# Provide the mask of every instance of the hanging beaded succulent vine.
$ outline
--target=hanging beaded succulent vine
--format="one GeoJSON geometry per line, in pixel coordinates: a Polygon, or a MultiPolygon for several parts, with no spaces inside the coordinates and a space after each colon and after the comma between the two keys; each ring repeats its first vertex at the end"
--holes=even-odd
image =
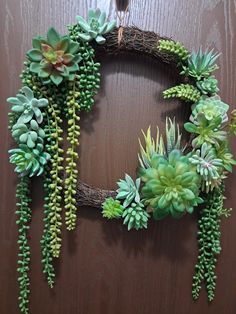
{"type": "Polygon", "coordinates": [[[209,299],[213,301],[216,279],[215,268],[220,249],[220,237],[219,224],[222,216],[229,216],[230,210],[223,208],[224,192],[224,181],[235,162],[229,148],[229,136],[236,134],[236,115],[234,111],[229,122],[228,115],[229,106],[222,101],[218,95],[218,83],[212,72],[218,68],[215,63],[218,56],[212,50],[203,52],[200,48],[197,52],[190,53],[182,44],[133,27],[124,28],[118,42],[119,31],[115,26],[115,21],[107,22],[105,12],[89,10],[87,21],[77,15],[77,24],[68,26],[69,34],[62,37],[53,27],[49,29],[46,37],[37,36],[32,41],[33,48],[27,52],[27,60],[21,76],[22,86],[17,95],[6,100],[12,105],[9,115],[9,127],[18,146],[10,150],[10,162],[15,164],[15,170],[19,176],[19,182],[16,189],[19,236],[18,268],[20,293],[19,298],[19,306],[22,313],[29,313],[29,279],[30,249],[28,243],[28,232],[31,216],[30,201],[30,177],[42,175],[45,194],[44,205],[44,229],[41,242],[43,271],[51,288],[54,284],[55,274],[52,260],[59,257],[61,248],[62,202],[65,208],[65,223],[68,230],[72,230],[76,227],[77,205],[88,205],[101,208],[103,216],[108,219],[122,218],[129,230],[146,228],[151,215],[158,220],[170,215],[174,218],[179,218],[187,213],[191,213],[201,204],[199,211],[199,255],[193,282],[192,292],[194,300],[198,298],[202,283],[205,280],[209,299]],[[135,181],[127,174],[118,183],[118,191],[105,191],[93,188],[79,181],[76,166],[80,132],[80,111],[92,111],[95,96],[100,84],[99,63],[95,61],[95,54],[104,53],[116,54],[125,51],[149,55],[175,65],[184,79],[184,83],[163,91],[164,99],[178,98],[188,103],[191,107],[190,122],[184,123],[185,130],[191,133],[190,141],[186,146],[182,143],[179,127],[174,119],[166,118],[166,137],[161,136],[158,127],[155,140],[152,136],[150,127],[144,135],[144,145],[140,140],[139,167],[135,181]],[[67,120],[67,140],[69,145],[65,155],[62,146],[62,121],[67,120]],[[65,180],[63,180],[63,166],[64,156],[66,165],[65,170],[65,180]]]}

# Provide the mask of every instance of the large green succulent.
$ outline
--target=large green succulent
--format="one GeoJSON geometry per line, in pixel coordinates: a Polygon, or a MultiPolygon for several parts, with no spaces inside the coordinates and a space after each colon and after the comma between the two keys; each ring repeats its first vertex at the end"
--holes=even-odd
{"type": "Polygon", "coordinates": [[[40,36],[35,37],[32,43],[34,48],[27,52],[27,56],[31,62],[30,67],[30,71],[37,74],[43,81],[44,85],[45,84],[52,82],[58,86],[63,80],[74,80],[75,74],[79,68],[78,64],[81,60],[81,56],[78,54],[79,48],[79,44],[71,40],[68,35],[62,36],[53,28],[50,28],[47,33],[47,38],[40,36]]]}
{"type": "Polygon", "coordinates": [[[214,53],[213,49],[210,51],[206,50],[204,53],[201,48],[196,52],[193,52],[188,59],[188,64],[183,66],[183,71],[180,73],[192,77],[199,81],[203,78],[208,78],[214,70],[215,71],[218,67],[215,63],[220,54],[214,53]]]}
{"type": "Polygon", "coordinates": [[[120,201],[116,200],[111,197],[107,198],[106,198],[102,205],[102,213],[103,217],[107,218],[108,219],[118,218],[121,217],[124,210],[124,208],[120,203],[120,201]]]}
{"type": "Polygon", "coordinates": [[[120,199],[124,200],[123,203],[123,207],[125,208],[130,205],[132,201],[136,201],[134,202],[138,203],[140,202],[140,196],[139,192],[141,180],[140,178],[137,178],[135,182],[133,180],[127,173],[125,176],[125,180],[120,180],[116,183],[119,187],[119,189],[117,191],[118,195],[117,193],[116,199],[120,199]]]}
{"type": "Polygon", "coordinates": [[[104,44],[106,40],[102,35],[109,32],[114,28],[116,24],[115,20],[108,22],[106,22],[106,14],[105,12],[101,12],[100,9],[96,9],[95,11],[91,9],[88,12],[88,21],[87,21],[80,16],[76,16],[77,21],[80,28],[81,28],[81,32],[78,34],[79,38],[83,40],[84,41],[90,41],[94,39],[98,44],[104,44]]]}
{"type": "Polygon", "coordinates": [[[142,192],[146,205],[150,206],[154,210],[153,214],[155,219],[161,219],[169,214],[176,218],[181,217],[185,212],[192,213],[195,205],[196,206],[203,201],[199,196],[200,178],[196,171],[196,167],[192,164],[187,156],[183,156],[179,150],[173,150],[168,157],[157,155],[152,158],[152,168],[146,169],[142,177],[144,184],[142,192]]]}
{"type": "Polygon", "coordinates": [[[43,145],[39,142],[34,149],[30,149],[26,144],[20,144],[18,148],[13,149],[9,150],[10,155],[10,162],[16,165],[15,171],[21,175],[19,176],[23,176],[28,175],[31,177],[37,175],[38,176],[42,174],[44,170],[44,166],[46,165],[48,160],[50,159],[50,155],[48,153],[44,152],[43,151],[43,145]]]}
{"type": "Polygon", "coordinates": [[[205,78],[202,80],[197,82],[197,86],[203,94],[207,95],[210,94],[215,94],[219,91],[218,84],[218,80],[213,76],[209,76],[211,77],[205,78]]]}
{"type": "Polygon", "coordinates": [[[122,217],[124,218],[124,222],[123,223],[128,225],[128,231],[133,228],[137,230],[139,229],[146,228],[147,228],[147,225],[148,219],[150,216],[144,208],[144,206],[142,203],[136,204],[138,203],[133,202],[129,207],[124,210],[122,217]]]}
{"type": "Polygon", "coordinates": [[[20,93],[15,96],[17,97],[11,97],[6,100],[13,105],[11,109],[15,113],[19,114],[19,117],[17,121],[17,124],[23,124],[27,123],[35,116],[36,119],[38,123],[42,123],[43,119],[43,115],[40,109],[41,108],[46,107],[48,104],[48,100],[44,98],[38,99],[35,98],[33,92],[29,87],[25,86],[21,89],[24,94],[24,95],[20,93]]]}

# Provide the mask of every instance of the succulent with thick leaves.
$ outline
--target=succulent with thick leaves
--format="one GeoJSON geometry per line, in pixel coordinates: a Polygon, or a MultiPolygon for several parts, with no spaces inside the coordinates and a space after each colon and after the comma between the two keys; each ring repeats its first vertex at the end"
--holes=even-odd
{"type": "Polygon", "coordinates": [[[30,71],[37,74],[42,80],[44,85],[52,82],[58,86],[63,80],[74,80],[75,75],[79,68],[78,63],[82,60],[78,53],[79,49],[79,44],[71,40],[68,35],[62,36],[53,28],[50,28],[47,33],[47,38],[41,37],[43,36],[38,36],[33,39],[33,48],[26,53],[28,57],[31,62],[30,67],[30,71]]]}
{"type": "Polygon", "coordinates": [[[36,175],[37,176],[41,175],[44,171],[44,167],[47,163],[47,162],[50,158],[49,154],[45,152],[43,152],[43,145],[39,142],[34,149],[30,149],[26,144],[20,144],[18,148],[13,149],[9,150],[10,155],[10,162],[16,165],[15,171],[21,175],[19,176],[23,176],[27,175],[31,177],[36,175]]]}
{"type": "Polygon", "coordinates": [[[116,24],[115,20],[108,22],[106,22],[106,14],[105,12],[101,12],[100,9],[96,9],[95,11],[90,9],[88,13],[88,21],[87,21],[80,16],[76,16],[77,21],[79,26],[81,30],[82,31],[78,33],[79,38],[83,40],[84,41],[90,41],[94,39],[98,44],[104,44],[106,40],[102,35],[109,32],[114,28],[116,24]]]}
{"type": "Polygon", "coordinates": [[[196,171],[196,167],[192,164],[187,156],[183,156],[179,150],[173,150],[167,158],[159,155],[154,156],[152,160],[152,167],[145,170],[142,176],[142,180],[144,183],[142,190],[142,194],[146,205],[150,206],[154,210],[153,215],[155,219],[161,219],[169,214],[176,218],[180,217],[187,212],[192,213],[195,206],[196,206],[203,201],[199,196],[200,189],[200,178],[196,171]]]}
{"type": "Polygon", "coordinates": [[[217,96],[209,97],[203,96],[199,101],[197,104],[193,105],[192,109],[192,119],[196,118],[199,113],[202,113],[208,121],[210,121],[216,117],[220,116],[223,124],[225,122],[228,120],[227,112],[229,108],[229,105],[225,103],[221,100],[219,96],[215,95],[217,96]]]}
{"type": "Polygon", "coordinates": [[[117,191],[118,195],[117,193],[116,199],[120,199],[124,200],[123,203],[123,207],[125,208],[131,204],[131,202],[136,201],[134,202],[139,203],[140,201],[140,196],[139,192],[141,180],[140,178],[137,178],[135,182],[133,180],[127,173],[125,176],[125,180],[120,180],[116,183],[119,187],[119,189],[117,191]]]}
{"type": "Polygon", "coordinates": [[[206,95],[211,94],[209,95],[215,94],[219,91],[218,84],[218,80],[213,76],[209,76],[211,77],[205,78],[202,80],[197,82],[197,86],[202,93],[206,95]]]}
{"type": "Polygon", "coordinates": [[[178,61],[179,60],[185,61],[189,56],[190,55],[188,51],[181,43],[170,40],[164,40],[164,39],[158,41],[158,49],[163,52],[167,53],[176,57],[178,61]]]}
{"type": "Polygon", "coordinates": [[[193,147],[199,147],[205,142],[212,145],[219,146],[219,143],[225,140],[227,136],[227,132],[220,130],[220,129],[222,122],[222,118],[219,116],[214,118],[210,121],[208,121],[203,113],[199,113],[194,121],[194,123],[188,122],[184,124],[184,127],[187,131],[196,135],[192,142],[193,147]]]}
{"type": "Polygon", "coordinates": [[[24,95],[20,93],[15,96],[17,97],[11,97],[6,100],[13,105],[11,109],[11,110],[16,113],[20,115],[17,121],[17,124],[23,124],[27,123],[34,117],[35,117],[38,123],[42,123],[43,119],[43,115],[40,109],[46,107],[48,104],[48,100],[44,98],[38,99],[35,98],[33,92],[29,87],[25,86],[22,89],[24,95]]]}
{"type": "Polygon", "coordinates": [[[132,229],[133,228],[137,230],[145,228],[146,230],[147,226],[147,223],[150,216],[144,208],[144,206],[143,204],[139,202],[138,204],[134,202],[132,202],[130,206],[125,209],[122,216],[124,219],[123,224],[127,224],[128,226],[128,231],[132,229]]]}
{"type": "Polygon", "coordinates": [[[107,198],[106,198],[102,205],[102,213],[103,217],[107,218],[108,219],[118,218],[121,217],[124,210],[124,208],[121,204],[120,201],[116,200],[111,197],[107,198]]]}
{"type": "Polygon", "coordinates": [[[224,141],[223,143],[222,141],[218,147],[216,147],[216,152],[217,158],[221,159],[223,164],[224,169],[229,172],[232,172],[232,165],[236,165],[236,160],[234,160],[233,156],[229,149],[229,143],[228,141],[224,141]]]}
{"type": "Polygon", "coordinates": [[[182,74],[193,77],[194,78],[198,81],[199,81],[204,78],[208,78],[211,74],[211,73],[217,69],[218,69],[218,67],[215,63],[215,62],[219,56],[220,55],[216,53],[215,54],[213,49],[210,51],[206,50],[204,53],[201,48],[196,52],[193,52],[188,59],[188,64],[183,66],[183,71],[180,73],[182,74]]]}
{"type": "Polygon", "coordinates": [[[184,101],[191,102],[195,103],[196,102],[200,99],[201,95],[200,91],[197,88],[190,84],[181,84],[170,88],[163,91],[163,95],[164,99],[167,99],[176,98],[184,101]]]}

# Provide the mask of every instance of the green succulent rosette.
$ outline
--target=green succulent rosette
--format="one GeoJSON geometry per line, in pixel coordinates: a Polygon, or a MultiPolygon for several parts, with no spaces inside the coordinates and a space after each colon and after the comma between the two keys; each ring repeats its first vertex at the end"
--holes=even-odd
{"type": "Polygon", "coordinates": [[[138,204],[134,202],[133,202],[125,209],[122,216],[124,219],[123,224],[126,224],[128,227],[128,231],[132,229],[136,229],[137,230],[145,228],[146,230],[147,226],[148,220],[150,216],[144,208],[144,206],[143,204],[139,202],[138,204]]]}
{"type": "Polygon", "coordinates": [[[121,217],[124,210],[124,208],[121,204],[120,201],[116,200],[111,197],[107,198],[106,198],[102,205],[102,213],[103,217],[108,219],[119,218],[121,217]]]}

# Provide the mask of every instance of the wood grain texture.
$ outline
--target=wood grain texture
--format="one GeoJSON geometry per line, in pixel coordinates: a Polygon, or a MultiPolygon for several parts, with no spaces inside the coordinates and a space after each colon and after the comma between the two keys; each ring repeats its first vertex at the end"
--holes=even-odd
{"type": "MultiPolygon", "coordinates": [[[[159,222],[151,222],[148,231],[127,231],[120,222],[108,222],[102,219],[99,211],[82,207],[78,212],[79,218],[78,229],[73,233],[63,232],[63,246],[61,259],[57,263],[57,282],[54,290],[49,290],[41,273],[39,241],[42,233],[42,197],[41,183],[39,179],[34,181],[32,186],[33,202],[33,216],[30,241],[32,249],[31,288],[31,314],[152,314],[156,313],[167,314],[234,314],[236,309],[236,248],[236,214],[234,210],[231,218],[222,222],[222,252],[217,269],[218,277],[215,301],[209,305],[203,290],[199,302],[193,303],[191,296],[191,281],[197,254],[196,228],[196,215],[188,216],[178,221],[169,219],[159,222]]],[[[173,116],[182,124],[187,118],[189,110],[184,104],[162,101],[160,94],[163,89],[174,84],[174,78],[169,68],[146,57],[104,57],[102,61],[102,86],[92,114],[82,116],[82,131],[80,151],[81,158],[79,167],[82,181],[103,188],[115,188],[115,182],[127,172],[133,175],[137,164],[137,137],[141,135],[140,130],[158,124],[163,128],[166,114],[173,116]]],[[[7,129],[7,113],[9,108],[4,99],[15,94],[20,85],[19,77],[25,52],[31,45],[31,38],[37,34],[44,34],[49,26],[53,25],[62,32],[66,32],[65,25],[74,22],[76,13],[85,16],[89,7],[99,7],[107,12],[110,18],[115,16],[115,2],[103,0],[72,1],[58,0],[1,0],[0,21],[0,63],[1,67],[0,92],[1,105],[0,124],[1,135],[0,140],[1,155],[0,170],[1,177],[0,194],[0,246],[1,250],[0,267],[0,314],[18,314],[17,301],[16,248],[17,230],[15,224],[15,201],[14,197],[16,180],[12,167],[8,163],[7,151],[13,144],[7,129]]],[[[183,42],[190,49],[196,49],[201,45],[214,47],[223,53],[220,58],[221,69],[217,74],[220,84],[222,98],[234,108],[236,96],[236,0],[165,0],[151,1],[132,0],[130,4],[130,11],[126,23],[147,30],[151,30],[183,42]]],[[[226,206],[236,207],[236,200],[234,189],[236,182],[236,172],[227,180],[227,197],[226,206]]],[[[234,141],[233,149],[236,154],[236,145],[234,141]]]]}

